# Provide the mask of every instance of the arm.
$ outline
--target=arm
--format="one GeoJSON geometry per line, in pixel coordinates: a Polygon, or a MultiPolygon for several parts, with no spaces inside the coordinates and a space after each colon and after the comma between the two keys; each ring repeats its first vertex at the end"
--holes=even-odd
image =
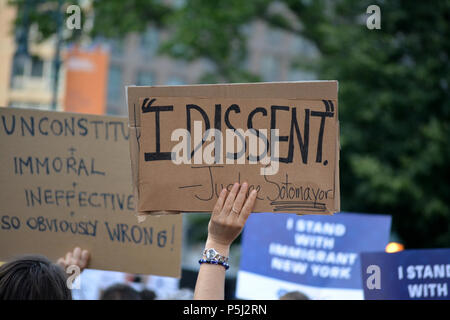
{"type": "MultiPolygon", "coordinates": [[[[241,232],[254,206],[257,192],[254,189],[246,200],[246,196],[248,189],[248,184],[244,182],[241,186],[236,182],[228,195],[227,189],[223,189],[215,206],[208,226],[208,237],[204,248],[214,248],[220,254],[224,256],[228,256],[231,243],[234,241],[241,232]]],[[[215,265],[203,263],[200,267],[194,294],[194,299],[199,300],[204,300],[208,299],[215,300],[224,300],[225,272],[225,268],[220,265],[215,265]]]]}

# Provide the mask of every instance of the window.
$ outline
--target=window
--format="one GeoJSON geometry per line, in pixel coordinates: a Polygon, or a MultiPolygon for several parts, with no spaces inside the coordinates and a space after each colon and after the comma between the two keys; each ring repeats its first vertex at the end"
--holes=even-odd
{"type": "Polygon", "coordinates": [[[48,87],[52,78],[49,72],[49,69],[51,65],[51,61],[46,60],[46,62],[37,56],[30,57],[25,55],[14,56],[13,62],[10,85],[12,89],[25,90],[23,89],[44,90],[48,90],[48,87]]]}
{"type": "Polygon", "coordinates": [[[13,62],[11,81],[11,88],[16,89],[23,89],[24,85],[23,77],[24,77],[26,73],[26,69],[29,64],[29,57],[20,56],[18,57],[14,57],[13,62]]]}
{"type": "Polygon", "coordinates": [[[115,104],[119,102],[122,96],[122,92],[124,89],[122,83],[122,69],[118,66],[111,65],[109,69],[108,78],[108,93],[107,95],[108,99],[108,103],[110,103],[115,104]]]}
{"type": "Polygon", "coordinates": [[[154,27],[149,27],[141,36],[141,50],[143,51],[144,55],[149,56],[153,55],[157,52],[159,44],[159,30],[154,27]]]}
{"type": "Polygon", "coordinates": [[[261,73],[262,76],[265,81],[273,81],[278,80],[279,74],[279,60],[273,55],[265,55],[262,60],[261,73]]]}
{"type": "Polygon", "coordinates": [[[167,85],[181,85],[185,84],[185,81],[180,77],[176,76],[172,76],[168,78],[167,85]]]}
{"type": "Polygon", "coordinates": [[[244,36],[249,38],[251,37],[253,33],[253,29],[254,29],[252,24],[251,23],[247,23],[241,27],[241,31],[244,36]]]}
{"type": "Polygon", "coordinates": [[[13,71],[12,69],[13,76],[23,76],[25,73],[25,65],[28,61],[28,58],[22,57],[14,57],[13,64],[13,71]]]}
{"type": "Polygon", "coordinates": [[[43,75],[43,68],[44,64],[42,60],[36,57],[32,57],[31,62],[31,76],[34,77],[42,77],[43,75]]]}
{"type": "Polygon", "coordinates": [[[136,85],[141,86],[146,86],[155,84],[155,78],[153,73],[152,72],[148,72],[142,71],[143,72],[138,72],[136,83],[136,85]]]}
{"type": "Polygon", "coordinates": [[[269,29],[269,30],[267,33],[267,38],[268,44],[272,47],[277,47],[281,45],[283,40],[284,34],[283,32],[277,29],[269,29]]]}
{"type": "Polygon", "coordinates": [[[310,58],[314,58],[318,55],[318,51],[314,44],[310,41],[304,38],[296,36],[294,36],[291,42],[291,51],[292,55],[297,56],[301,55],[302,56],[310,58]]]}
{"type": "Polygon", "coordinates": [[[124,51],[124,44],[122,39],[113,39],[109,41],[110,51],[112,56],[115,57],[120,57],[123,55],[124,51]]]}

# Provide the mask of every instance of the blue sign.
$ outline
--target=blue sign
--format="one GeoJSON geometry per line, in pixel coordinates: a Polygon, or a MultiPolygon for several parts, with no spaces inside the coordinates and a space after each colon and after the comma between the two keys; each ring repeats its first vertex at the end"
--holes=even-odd
{"type": "Polygon", "coordinates": [[[361,256],[361,264],[364,287],[364,293],[365,299],[371,300],[378,299],[401,300],[450,299],[449,291],[450,287],[450,249],[424,249],[422,250],[407,250],[396,253],[387,253],[383,252],[371,253],[363,253],[361,256]]]}
{"type": "Polygon", "coordinates": [[[283,292],[298,290],[316,299],[363,299],[359,252],[366,251],[377,251],[384,250],[389,240],[391,217],[386,215],[339,213],[332,216],[318,215],[299,216],[291,214],[261,213],[256,213],[251,215],[247,222],[243,233],[240,270],[238,274],[237,297],[245,299],[277,299],[283,292]],[[246,292],[246,288],[254,288],[260,285],[260,290],[246,292]],[[323,292],[324,288],[332,289],[327,292],[323,292]],[[265,297],[263,292],[268,293],[265,297]]]}

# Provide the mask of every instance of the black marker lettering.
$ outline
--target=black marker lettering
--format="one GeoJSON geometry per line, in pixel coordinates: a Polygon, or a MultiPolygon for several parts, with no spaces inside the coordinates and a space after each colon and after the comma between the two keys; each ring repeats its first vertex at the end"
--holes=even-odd
{"type": "Polygon", "coordinates": [[[14,132],[15,128],[16,119],[14,115],[13,114],[12,119],[11,128],[9,129],[8,130],[6,122],[6,118],[7,117],[3,116],[2,117],[3,126],[7,135],[11,135],[14,132]]]}
{"type": "Polygon", "coordinates": [[[154,98],[149,101],[148,102],[149,98],[145,98],[142,105],[142,112],[145,113],[151,112],[155,112],[155,130],[156,148],[156,152],[148,152],[144,153],[145,161],[169,160],[171,160],[171,152],[161,152],[160,137],[160,112],[169,111],[173,111],[173,106],[151,106],[156,99],[154,98]]]}
{"type": "Polygon", "coordinates": [[[281,162],[289,163],[293,162],[294,150],[294,128],[296,135],[299,145],[303,164],[307,164],[308,157],[309,137],[309,132],[310,110],[305,108],[305,115],[303,137],[302,137],[297,120],[296,108],[292,109],[291,125],[289,141],[289,149],[287,158],[280,158],[281,162]]]}

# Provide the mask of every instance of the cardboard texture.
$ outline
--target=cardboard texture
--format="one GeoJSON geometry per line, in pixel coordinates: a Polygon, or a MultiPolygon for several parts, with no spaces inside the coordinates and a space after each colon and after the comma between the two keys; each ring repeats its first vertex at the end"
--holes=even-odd
{"type": "Polygon", "coordinates": [[[337,94],[338,86],[337,81],[317,81],[313,82],[298,82],[176,86],[126,87],[129,112],[130,150],[134,191],[138,200],[137,211],[142,214],[160,210],[191,212],[211,212],[222,188],[230,188],[234,182],[249,182],[250,188],[259,190],[254,212],[281,212],[301,214],[332,214],[340,210],[339,181],[339,130],[337,94]],[[233,154],[243,150],[238,144],[234,149],[228,148],[229,139],[227,129],[242,129],[244,133],[249,128],[267,132],[267,144],[261,144],[266,148],[250,151],[253,146],[260,144],[261,140],[252,140],[251,132],[246,139],[245,156],[236,161],[233,154]],[[265,149],[271,157],[271,151],[276,149],[272,142],[275,134],[269,129],[278,129],[279,143],[279,168],[271,174],[260,170],[271,165],[258,159],[251,164],[249,155],[262,155],[265,149]],[[188,130],[191,136],[185,139],[175,133],[179,129],[188,130]],[[207,128],[220,130],[215,138],[204,134],[207,128]],[[176,146],[184,146],[183,141],[190,141],[186,148],[184,153],[176,146]],[[221,157],[208,160],[208,154],[221,157]],[[221,145],[215,145],[216,138],[221,141],[221,145]]]}
{"type": "Polygon", "coordinates": [[[135,203],[130,176],[130,164],[128,148],[128,131],[126,118],[109,117],[57,112],[49,112],[7,108],[0,108],[0,218],[0,260],[4,261],[21,254],[36,253],[45,255],[54,261],[76,246],[88,249],[92,253],[89,268],[176,277],[180,277],[181,266],[181,247],[182,215],[148,217],[140,224],[135,217],[135,203]]]}

